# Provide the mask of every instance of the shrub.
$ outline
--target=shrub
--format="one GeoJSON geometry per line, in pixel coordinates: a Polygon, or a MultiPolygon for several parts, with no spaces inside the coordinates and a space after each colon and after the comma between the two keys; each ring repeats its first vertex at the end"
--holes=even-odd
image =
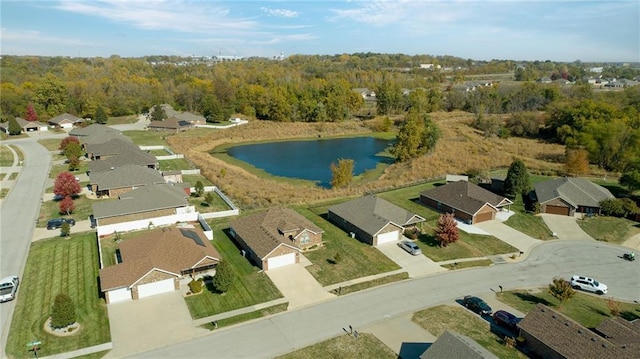
{"type": "Polygon", "coordinates": [[[188,284],[189,287],[191,292],[195,294],[201,292],[203,288],[203,285],[201,277],[200,279],[196,280],[191,280],[188,284]]]}
{"type": "Polygon", "coordinates": [[[76,317],[75,308],[74,304],[69,296],[63,293],[60,293],[55,297],[51,315],[51,324],[50,324],[52,328],[63,328],[68,326],[76,322],[76,317]]]}
{"type": "Polygon", "coordinates": [[[228,262],[222,259],[217,266],[215,275],[213,278],[213,284],[217,291],[223,293],[227,291],[230,287],[234,279],[234,275],[233,270],[228,262]]]}

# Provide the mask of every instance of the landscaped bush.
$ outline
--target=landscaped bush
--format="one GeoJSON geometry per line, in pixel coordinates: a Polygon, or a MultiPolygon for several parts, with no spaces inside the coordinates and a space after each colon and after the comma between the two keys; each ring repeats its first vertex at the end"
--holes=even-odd
{"type": "Polygon", "coordinates": [[[76,317],[75,308],[74,304],[69,296],[63,293],[60,293],[55,297],[51,315],[51,324],[50,324],[52,328],[63,328],[68,326],[76,322],[76,317]]]}
{"type": "Polygon", "coordinates": [[[196,280],[192,280],[188,283],[191,293],[196,294],[201,292],[203,288],[203,281],[201,277],[200,279],[196,280]]]}

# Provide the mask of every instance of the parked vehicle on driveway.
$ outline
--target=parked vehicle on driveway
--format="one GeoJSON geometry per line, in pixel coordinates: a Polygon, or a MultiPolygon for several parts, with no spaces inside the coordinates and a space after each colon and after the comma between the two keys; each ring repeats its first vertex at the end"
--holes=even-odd
{"type": "Polygon", "coordinates": [[[16,276],[12,276],[4,278],[0,281],[0,302],[5,302],[10,301],[14,299],[19,285],[19,278],[16,276]]]}
{"type": "Polygon", "coordinates": [[[607,294],[608,288],[605,284],[599,282],[592,278],[575,275],[573,275],[570,282],[573,288],[595,293],[599,295],[607,294]]]}
{"type": "Polygon", "coordinates": [[[75,221],[74,219],[60,218],[54,218],[56,219],[52,219],[47,222],[47,229],[49,230],[61,228],[63,223],[66,222],[71,226],[75,226],[75,221]]]}
{"type": "Polygon", "coordinates": [[[495,324],[510,330],[513,334],[517,332],[517,323],[521,320],[513,314],[509,312],[502,310],[497,310],[493,315],[493,319],[495,324]]]}
{"type": "Polygon", "coordinates": [[[401,241],[397,244],[403,249],[409,253],[413,255],[418,255],[422,254],[422,252],[418,245],[413,242],[406,240],[401,241]]]}
{"type": "Polygon", "coordinates": [[[463,299],[463,305],[474,312],[481,315],[491,315],[492,311],[491,307],[483,300],[480,298],[472,296],[465,296],[463,299]]]}

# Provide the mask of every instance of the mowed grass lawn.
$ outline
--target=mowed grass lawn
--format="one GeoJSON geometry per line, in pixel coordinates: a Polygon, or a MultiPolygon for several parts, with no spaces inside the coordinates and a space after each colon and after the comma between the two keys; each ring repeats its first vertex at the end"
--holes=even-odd
{"type": "Polygon", "coordinates": [[[195,319],[246,307],[280,298],[282,295],[265,273],[242,256],[240,250],[228,236],[226,231],[229,227],[228,220],[217,220],[210,223],[214,231],[214,239],[212,243],[224,260],[229,262],[235,274],[235,279],[229,290],[223,294],[218,293],[212,288],[205,288],[201,294],[186,297],[185,300],[192,316],[195,319]]]}
{"type": "Polygon", "coordinates": [[[516,349],[506,347],[501,338],[497,335],[491,332],[489,323],[468,311],[461,306],[454,306],[442,305],[414,313],[411,320],[435,336],[438,337],[447,330],[453,331],[467,336],[474,340],[480,345],[488,350],[500,358],[526,358],[528,357],[516,349]]]}
{"type": "MultiPolygon", "coordinates": [[[[60,214],[59,209],[60,200],[52,200],[43,202],[41,206],[37,224],[38,229],[46,227],[47,222],[49,219],[61,217],[68,218],[72,218],[78,221],[88,220],[88,216],[93,213],[92,204],[99,200],[93,200],[88,198],[84,195],[80,195],[74,199],[75,210],[70,215],[60,214]]],[[[73,227],[71,227],[71,233],[73,233],[73,227]]]]}
{"type": "Polygon", "coordinates": [[[276,358],[281,359],[323,359],[346,358],[364,358],[387,359],[394,359],[399,357],[394,352],[372,334],[364,333],[359,333],[358,338],[345,334],[284,355],[276,358]]]}
{"type": "Polygon", "coordinates": [[[173,134],[169,132],[157,131],[150,131],[135,130],[131,131],[124,131],[123,134],[131,138],[134,143],[140,146],[154,146],[159,145],[169,147],[165,139],[168,135],[169,136],[173,134]]]}
{"type": "MultiPolygon", "coordinates": [[[[541,303],[554,308],[586,327],[591,328],[597,327],[601,322],[608,318],[612,317],[608,305],[609,299],[580,292],[576,292],[575,296],[567,301],[559,308],[560,302],[550,294],[544,287],[540,292],[533,293],[521,290],[515,291],[508,291],[501,293],[496,293],[497,299],[515,308],[524,313],[528,313],[532,309],[539,303],[541,303]]],[[[620,317],[631,321],[640,318],[640,304],[634,303],[616,302],[620,307],[620,317]]]]}
{"type": "Polygon", "coordinates": [[[508,220],[503,223],[535,239],[546,240],[553,239],[552,232],[546,225],[541,217],[525,211],[523,206],[521,203],[517,203],[511,206],[511,210],[515,212],[508,220]]]}
{"type": "Polygon", "coordinates": [[[171,160],[165,160],[159,161],[160,170],[162,171],[183,170],[189,170],[194,169],[193,165],[192,165],[185,159],[173,159],[171,160]]]}
{"type": "Polygon", "coordinates": [[[100,295],[98,284],[98,250],[94,233],[79,235],[74,235],[67,239],[54,239],[39,241],[32,244],[18,293],[16,306],[8,339],[6,351],[10,357],[23,358],[32,358],[34,353],[27,351],[26,343],[36,339],[42,342],[38,355],[43,356],[70,351],[111,341],[106,305],[100,295]],[[77,333],[68,337],[59,337],[46,333],[43,328],[45,322],[50,315],[50,310],[57,293],[65,293],[72,299],[75,305],[77,319],[81,326],[77,333]]]}
{"type": "Polygon", "coordinates": [[[324,246],[316,250],[309,251],[303,254],[314,264],[306,268],[320,284],[324,286],[362,277],[401,269],[397,264],[389,259],[377,249],[348,236],[346,232],[335,226],[322,217],[326,212],[325,207],[315,207],[311,209],[297,206],[296,211],[324,230],[323,236],[324,246]],[[334,261],[337,253],[340,253],[338,262],[334,261]]]}
{"type": "Polygon", "coordinates": [[[640,224],[636,222],[623,218],[600,216],[587,218],[577,221],[577,222],[584,231],[596,240],[619,244],[639,233],[640,233],[640,224]]]}

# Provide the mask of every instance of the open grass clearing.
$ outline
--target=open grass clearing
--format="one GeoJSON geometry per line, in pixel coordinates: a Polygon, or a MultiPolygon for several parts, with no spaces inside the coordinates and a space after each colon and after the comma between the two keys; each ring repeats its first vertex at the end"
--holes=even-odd
{"type": "Polygon", "coordinates": [[[6,351],[10,357],[21,358],[32,358],[34,353],[27,351],[26,344],[35,338],[42,342],[38,355],[45,356],[65,352],[100,344],[110,341],[110,332],[106,306],[98,288],[98,250],[94,232],[74,235],[67,239],[59,238],[39,241],[32,244],[18,293],[16,306],[7,344],[6,351]],[[45,322],[50,315],[50,311],[54,298],[59,293],[65,293],[74,301],[78,321],[81,327],[76,334],[66,337],[59,337],[46,333],[43,328],[45,322]]]}
{"type": "Polygon", "coordinates": [[[394,359],[399,357],[383,343],[373,335],[368,333],[359,333],[358,338],[345,334],[284,355],[276,358],[281,359],[323,359],[346,358],[359,358],[394,359]]]}
{"type": "Polygon", "coordinates": [[[201,294],[194,295],[184,298],[193,318],[195,319],[225,312],[281,298],[282,295],[265,273],[261,271],[244,257],[237,246],[227,235],[226,231],[229,227],[227,219],[211,220],[210,224],[214,231],[214,239],[212,243],[224,260],[229,262],[235,274],[235,279],[229,290],[223,294],[218,293],[209,284],[201,294]]]}
{"type": "Polygon", "coordinates": [[[124,131],[123,134],[129,137],[136,144],[140,146],[162,146],[169,147],[166,141],[166,137],[172,135],[166,132],[160,131],[153,131],[133,130],[131,131],[124,131]]]}
{"type": "MultiPolygon", "coordinates": [[[[576,292],[575,296],[567,301],[559,308],[560,302],[550,294],[546,288],[542,288],[542,290],[534,292],[522,290],[512,291],[507,291],[500,293],[496,293],[496,297],[501,301],[524,313],[528,313],[532,309],[539,303],[549,306],[559,311],[588,328],[593,328],[597,326],[606,319],[612,317],[609,309],[607,303],[610,299],[580,292],[576,292]]],[[[634,303],[617,302],[621,308],[620,316],[625,319],[630,320],[634,320],[640,318],[640,304],[634,303]]]]}
{"type": "Polygon", "coordinates": [[[185,159],[173,159],[169,160],[163,160],[159,161],[160,171],[186,170],[190,170],[195,168],[185,159]]]}
{"type": "Polygon", "coordinates": [[[453,331],[467,336],[474,340],[480,345],[488,350],[500,358],[527,358],[527,356],[514,348],[510,348],[505,346],[502,339],[497,335],[491,332],[489,322],[480,318],[461,306],[439,305],[441,306],[434,307],[417,312],[413,314],[412,321],[419,325],[426,330],[435,336],[438,337],[447,330],[453,331]]]}
{"type": "Polygon", "coordinates": [[[312,210],[301,206],[294,209],[325,231],[323,235],[324,246],[318,249],[306,252],[303,254],[314,264],[306,268],[320,284],[324,286],[366,276],[393,271],[401,268],[375,248],[350,237],[347,233],[335,226],[312,210]],[[336,253],[339,253],[340,260],[335,261],[336,253]]]}
{"type": "Polygon", "coordinates": [[[107,121],[107,125],[133,124],[137,122],[138,120],[138,115],[127,115],[125,116],[109,117],[107,121]]]}
{"type": "Polygon", "coordinates": [[[594,217],[588,217],[577,221],[578,225],[588,234],[594,239],[611,243],[620,244],[640,232],[640,223],[623,218],[600,216],[596,216],[594,217]]]}

